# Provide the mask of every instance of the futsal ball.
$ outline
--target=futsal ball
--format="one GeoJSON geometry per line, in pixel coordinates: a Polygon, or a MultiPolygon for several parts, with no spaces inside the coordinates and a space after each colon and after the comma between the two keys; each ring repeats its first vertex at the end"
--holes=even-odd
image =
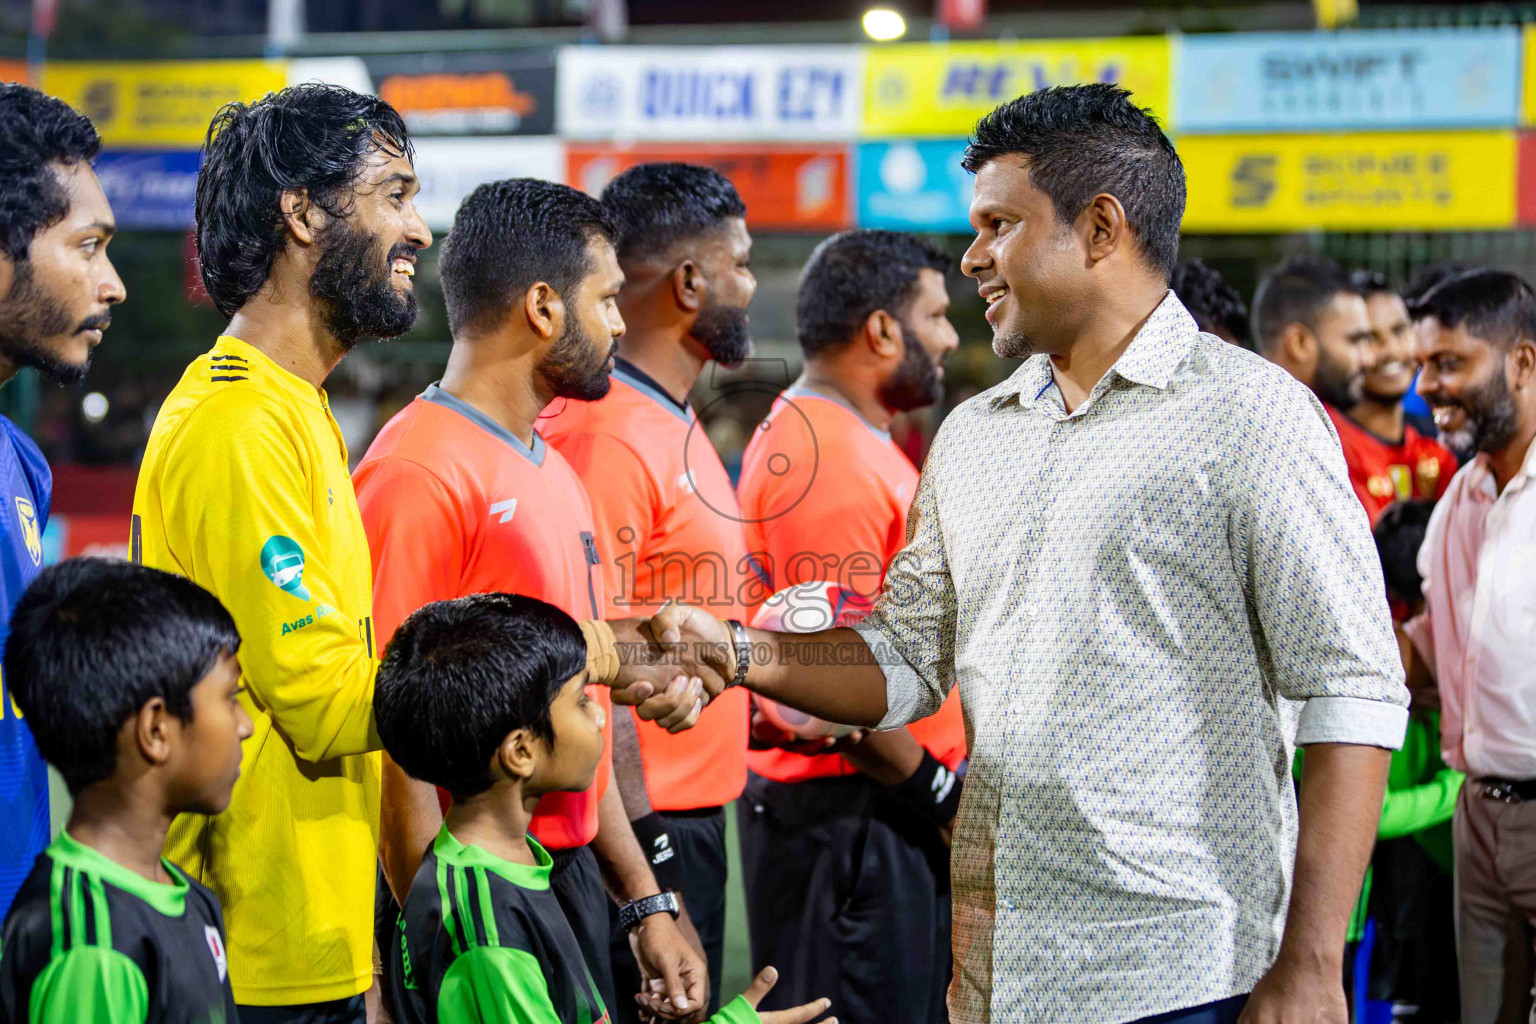
{"type": "MultiPolygon", "coordinates": [[[[812,633],[848,623],[853,605],[860,611],[867,611],[867,602],[857,595],[829,582],[809,582],[791,586],[771,596],[754,615],[751,624],[755,628],[784,633],[812,633]]],[[[802,739],[812,740],[830,737],[840,738],[854,732],[857,727],[831,723],[757,695],[756,704],[763,717],[780,729],[802,739]]]]}

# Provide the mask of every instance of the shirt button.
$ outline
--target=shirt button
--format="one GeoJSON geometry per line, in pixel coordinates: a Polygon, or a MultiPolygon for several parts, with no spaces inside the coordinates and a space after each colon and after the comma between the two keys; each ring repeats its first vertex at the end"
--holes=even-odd
{"type": "Polygon", "coordinates": [[[1005,898],[1000,901],[1002,908],[1008,911],[1013,911],[1017,909],[1016,904],[1010,899],[1005,898]]]}
{"type": "Polygon", "coordinates": [[[1038,606],[1031,603],[1024,606],[1023,610],[1026,616],[1032,618],[1036,616],[1038,612],[1038,606]]]}

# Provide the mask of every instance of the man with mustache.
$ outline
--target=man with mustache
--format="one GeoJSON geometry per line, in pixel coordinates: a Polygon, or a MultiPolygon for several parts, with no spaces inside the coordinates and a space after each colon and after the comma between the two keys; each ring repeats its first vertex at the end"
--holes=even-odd
{"type": "MultiPolygon", "coordinates": [[[[743,203],[730,181],[713,169],[689,164],[655,163],[630,168],[608,183],[601,200],[619,225],[618,256],[626,281],[617,301],[628,331],[620,339],[612,392],[595,403],[555,402],[540,427],[582,478],[591,497],[608,597],[607,617],[636,616],[672,597],[705,603],[725,614],[742,614],[741,590],[750,583],[741,518],[729,478],[687,398],[708,363],[738,367],[753,351],[746,312],[757,285],[749,267],[751,247],[743,203]]],[[[724,936],[726,864],[724,805],[739,796],[746,782],[747,706],[745,694],[732,694],[704,714],[698,728],[673,735],[620,709],[616,730],[638,727],[639,763],[630,763],[616,744],[615,774],[635,830],[662,884],[684,893],[710,965],[712,1012],[717,1009],[724,936]]],[[[633,963],[620,943],[614,954],[615,974],[622,990],[633,963]]],[[[623,1003],[611,1009],[620,1020],[633,1019],[634,1007],[623,1003]]]]}
{"type": "Polygon", "coordinates": [[[405,124],[389,104],[339,87],[305,84],[221,109],[210,129],[196,186],[196,227],[202,280],[228,326],[209,352],[193,361],[158,413],[144,456],[133,506],[131,549],[134,561],[187,576],[221,598],[240,630],[244,704],[255,726],[229,809],[215,817],[183,815],[170,827],[167,854],[218,895],[225,909],[231,980],[243,1023],[361,1024],[373,972],[373,915],[379,827],[379,741],[371,708],[378,653],[368,545],[352,487],[343,437],[322,384],[341,359],[363,338],[392,338],[409,330],[418,314],[412,283],[417,253],[433,240],[413,202],[419,188],[405,124]]]}
{"type": "MultiPolygon", "coordinates": [[[[892,730],[936,713],[958,687],[970,738],[969,765],[952,847],[954,979],[947,1004],[954,1022],[1346,1024],[1341,968],[1345,931],[1371,849],[1391,749],[1402,743],[1407,699],[1377,558],[1328,420],[1313,395],[1281,369],[1199,330],[1169,287],[1186,197],[1183,164],[1155,119],[1116,85],[1045,88],[1001,105],[978,123],[963,162],[976,178],[969,219],[977,234],[960,264],[986,302],[997,355],[1024,360],[1009,379],[954,409],[935,436],[909,513],[906,547],[892,560],[876,607],[856,626],[794,636],[721,621],[699,606],[669,605],[645,622],[715,694],[735,685],[828,721],[892,730]],[[1299,792],[1288,777],[1293,742],[1308,750],[1299,792]]],[[[615,684],[652,686],[675,667],[662,658],[632,658],[616,666],[615,684]]],[[[640,654],[634,619],[611,628],[640,654]]]]}
{"type": "Polygon", "coordinates": [[[1530,933],[1536,925],[1536,657],[1536,425],[1536,294],[1522,278],[1501,271],[1475,270],[1448,278],[1416,301],[1412,313],[1420,326],[1415,353],[1423,369],[1418,388],[1432,409],[1443,440],[1469,461],[1459,470],[1433,513],[1418,557],[1427,608],[1403,627],[1403,654],[1411,689],[1418,693],[1438,685],[1444,756],[1450,767],[1467,772],[1453,823],[1460,983],[1465,1024],[1511,1024],[1527,1021],[1535,978],[1530,933]]]}
{"type": "Polygon", "coordinates": [[[1364,375],[1373,357],[1371,320],[1364,299],[1334,262],[1317,257],[1304,256],[1287,259],[1260,281],[1252,304],[1253,331],[1261,354],[1307,385],[1328,409],[1350,409],[1363,397],[1364,375]]]}
{"type": "MultiPolygon", "coordinates": [[[[604,584],[588,494],[566,460],[534,429],[537,416],[552,400],[591,403],[608,394],[617,340],[626,328],[616,301],[625,279],[614,251],[617,225],[600,203],[568,186],[528,178],[481,185],[462,202],[439,264],[453,344],[444,376],[384,426],[355,472],[357,495],[373,558],[377,637],[382,646],[413,611],[430,602],[486,592],[515,592],[551,603],[579,620],[602,617],[604,584]]],[[[610,785],[607,754],[589,791],[544,796],[528,828],[555,859],[550,882],[608,1008],[633,1004],[642,982],[657,981],[676,1016],[693,1015],[709,1000],[705,965],[675,922],[683,908],[648,910],[619,933],[634,981],[615,987],[609,964],[610,922],[604,880],[618,902],[635,905],[661,892],[636,840],[617,788],[610,785]]],[[[402,902],[443,819],[435,789],[385,761],[381,851],[390,889],[402,902]]],[[[618,757],[634,737],[605,727],[605,746],[618,757]]],[[[687,729],[698,697],[691,697],[667,726],[687,729]]],[[[594,686],[591,695],[611,715],[608,687],[594,686]]],[[[379,942],[397,941],[391,926],[379,942]]]]}
{"type": "Polygon", "coordinates": [[[1354,405],[1343,409],[1330,405],[1327,409],[1340,437],[1353,486],[1374,525],[1388,506],[1397,501],[1436,500],[1443,494],[1459,464],[1447,448],[1420,434],[1405,418],[1404,399],[1412,389],[1416,365],[1413,360],[1414,327],[1405,302],[1380,274],[1363,271],[1352,276],[1352,285],[1366,302],[1372,337],[1362,376],[1362,395],[1354,405]]]}
{"type": "MultiPolygon", "coordinates": [[[[948,835],[963,788],[955,774],[967,752],[958,693],[951,692],[938,714],[900,730],[860,732],[830,748],[788,742],[748,753],[748,786],[737,804],[754,964],[784,964],[784,993],[770,994],[774,1006],[797,1006],[796,995],[813,990],[828,995],[844,1019],[934,1024],[947,1020],[944,1001],[950,978],[948,835]]],[[[815,249],[801,274],[796,319],[805,368],[756,431],[744,455],[739,492],[750,548],[759,559],[784,621],[808,631],[862,620],[878,594],[885,568],[901,548],[919,473],[888,433],[894,415],[927,407],[943,398],[943,362],[958,346],[944,278],[952,259],[914,235],[862,229],[832,236],[815,249]],[[829,606],[808,601],[816,584],[833,584],[829,606]]],[[[762,740],[768,731],[759,717],[753,735],[762,740]]]]}
{"type": "MultiPolygon", "coordinates": [[[[9,380],[23,367],[32,367],[62,386],[81,380],[110,320],[111,306],[124,300],[126,292],[106,252],[115,229],[113,214],[90,163],[101,143],[90,121],[60,101],[23,85],[0,85],[0,385],[9,380]]],[[[12,606],[41,568],[52,483],[49,468],[36,444],[10,420],[0,415],[0,646],[4,643],[12,606]]],[[[5,913],[50,836],[48,775],[31,735],[0,679],[0,917],[5,913]]]]}

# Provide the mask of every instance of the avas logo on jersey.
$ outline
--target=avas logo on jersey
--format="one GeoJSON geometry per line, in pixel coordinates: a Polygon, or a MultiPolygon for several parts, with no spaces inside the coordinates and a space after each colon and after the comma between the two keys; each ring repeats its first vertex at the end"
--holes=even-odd
{"type": "Polygon", "coordinates": [[[29,554],[35,565],[41,566],[43,552],[41,535],[34,506],[29,499],[17,495],[15,499],[22,534],[29,554]]]}
{"type": "Polygon", "coordinates": [[[222,937],[216,927],[209,925],[204,925],[205,935],[210,952],[216,965],[220,982],[225,981],[227,974],[227,959],[222,937]]]}
{"type": "Polygon", "coordinates": [[[264,545],[260,554],[261,568],[269,580],[281,589],[304,601],[309,601],[312,597],[302,582],[305,566],[305,554],[296,541],[283,535],[273,535],[264,545]]]}

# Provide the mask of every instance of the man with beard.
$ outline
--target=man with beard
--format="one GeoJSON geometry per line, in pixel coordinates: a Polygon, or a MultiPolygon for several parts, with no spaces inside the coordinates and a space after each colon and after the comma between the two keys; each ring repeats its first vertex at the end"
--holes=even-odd
{"type": "Polygon", "coordinates": [[[1288,258],[1261,280],[1253,298],[1253,326],[1260,353],[1308,386],[1327,408],[1339,410],[1352,408],[1363,396],[1364,374],[1371,366],[1373,334],[1365,301],[1338,266],[1330,260],[1310,256],[1288,258]]]}
{"type": "MultiPolygon", "coordinates": [[[[967,753],[958,693],[951,692],[937,714],[900,730],[856,733],[827,752],[789,743],[748,753],[750,776],[738,808],[754,964],[782,964],[785,992],[771,994],[772,1006],[797,1006],[796,994],[814,990],[830,997],[844,1020],[946,1022],[945,997],[950,977],[948,837],[962,789],[954,774],[967,753]]],[[[779,399],[747,448],[738,490],[750,549],[759,557],[783,619],[807,630],[856,623],[870,610],[889,562],[901,548],[919,473],[887,433],[894,414],[927,407],[943,398],[942,363],[959,341],[947,317],[949,256],[909,234],[869,230],[844,232],[825,241],[811,254],[801,277],[797,306],[798,336],[806,361],[801,376],[779,399]]]]}
{"type": "Polygon", "coordinates": [[[1405,624],[1403,650],[1410,688],[1420,693],[1438,684],[1445,762],[1467,773],[1453,821],[1460,985],[1465,1024],[1513,1024],[1529,1018],[1533,981],[1531,929],[1536,926],[1536,652],[1536,404],[1536,295],[1525,281],[1507,272],[1476,270],[1449,278],[1418,299],[1412,311],[1420,326],[1415,353],[1423,369],[1418,388],[1432,408],[1443,439],[1469,462],[1460,469],[1432,514],[1417,564],[1424,581],[1425,611],[1405,624]]]}
{"type": "MultiPolygon", "coordinates": [[[[416,609],[430,602],[486,592],[515,592],[551,603],[579,620],[602,616],[604,589],[588,495],[567,461],[535,430],[535,418],[553,400],[592,403],[607,394],[617,338],[625,331],[616,300],[624,280],[614,251],[615,223],[600,203],[568,186],[530,179],[514,179],[480,186],[463,201],[442,252],[441,277],[454,344],[443,377],[386,424],[359,465],[354,480],[372,555],[380,645],[416,609]]],[[[708,1000],[706,967],[675,922],[682,909],[651,907],[619,936],[641,969],[633,984],[615,987],[609,967],[610,921],[604,879],[616,900],[632,907],[661,891],[636,840],[605,757],[589,791],[544,796],[528,828],[555,859],[550,881],[607,1006],[632,1005],[642,982],[658,981],[678,1016],[700,1010],[708,1000]]],[[[403,900],[443,819],[435,790],[386,760],[381,853],[391,891],[403,900]]],[[[605,745],[619,757],[634,733],[605,728],[605,745]]],[[[694,720],[695,694],[666,725],[686,729],[694,720]]],[[[593,686],[591,695],[611,717],[607,686],[593,686]]],[[[398,940],[390,928],[379,943],[398,940]]]]}
{"type": "MultiPolygon", "coordinates": [[[[0,385],[12,378],[21,367],[32,367],[63,386],[81,379],[109,321],[111,306],[125,299],[125,290],[105,251],[115,231],[112,212],[90,164],[101,144],[91,122],[58,100],[22,85],[0,85],[0,385]]],[[[42,567],[42,540],[51,502],[51,473],[37,445],[7,418],[0,416],[0,647],[4,644],[11,607],[42,567]]],[[[0,680],[0,917],[50,838],[48,775],[31,735],[0,680]]]]}
{"type": "Polygon", "coordinates": [[[1372,337],[1362,377],[1362,398],[1346,410],[1329,405],[1327,409],[1341,440],[1352,483],[1374,526],[1386,508],[1394,502],[1439,499],[1459,466],[1453,454],[1445,447],[1419,433],[1406,419],[1403,400],[1412,388],[1416,366],[1413,360],[1414,327],[1404,300],[1380,274],[1361,271],[1352,276],[1352,286],[1366,301],[1372,337]]]}
{"type": "MultiPolygon", "coordinates": [[[[618,256],[626,281],[618,303],[628,330],[619,344],[612,391],[600,401],[555,403],[541,427],[583,480],[592,499],[598,551],[603,560],[610,618],[638,615],[672,597],[704,603],[724,614],[742,613],[741,590],[750,583],[741,519],[729,477],[686,398],[709,361],[734,368],[752,353],[746,311],[757,286],[749,267],[751,243],[741,199],[726,177],[703,166],[658,162],[630,168],[608,184],[601,200],[619,225],[618,256]]],[[[615,747],[615,774],[634,828],[663,886],[684,893],[709,963],[713,1012],[717,1009],[724,936],[726,865],[724,805],[738,797],[745,783],[748,716],[746,694],[731,694],[703,717],[698,728],[674,735],[621,709],[616,730],[638,729],[639,764],[627,761],[622,744],[615,747]]],[[[622,991],[633,967],[621,944],[615,944],[615,976],[622,991]]],[[[612,1007],[619,1020],[633,1018],[633,1004],[612,1007]]]]}
{"type": "MultiPolygon", "coordinates": [[[[907,545],[890,563],[876,607],[856,626],[793,636],[719,620],[701,607],[669,604],[643,625],[680,657],[627,659],[612,672],[613,685],[654,687],[681,662],[714,694],[735,685],[827,721],[893,730],[937,713],[958,686],[971,745],[952,851],[954,973],[947,1004],[956,1024],[1029,1020],[1078,1024],[1346,1022],[1341,976],[1345,929],[1372,845],[1389,754],[1402,741],[1407,701],[1378,562],[1331,427],[1314,396],[1281,369],[1199,330],[1169,288],[1185,201],[1184,168],[1154,118],[1112,84],[1046,88],[1001,105],[978,123],[963,163],[977,177],[969,216],[976,233],[961,268],[978,281],[998,356],[1025,360],[1008,380],[955,408],[934,438],[908,517],[907,545]],[[1293,741],[1308,748],[1299,795],[1288,775],[1293,741]]],[[[610,626],[637,654],[642,619],[610,626]]]]}
{"type": "Polygon", "coordinates": [[[412,202],[418,190],[405,124],[387,103],[337,87],[306,84],[276,92],[253,104],[229,104],[214,119],[203,153],[195,204],[201,279],[229,326],[208,353],[194,360],[161,408],[148,441],[134,500],[131,545],[133,560],[186,576],[213,592],[231,612],[242,636],[243,702],[254,724],[230,807],[218,817],[183,815],[171,825],[166,853],[219,896],[225,909],[231,982],[243,1022],[362,1022],[373,972],[373,905],[378,843],[379,742],[371,711],[378,645],[373,624],[369,551],[348,472],[346,447],[321,385],[359,339],[402,335],[417,317],[412,282],[417,252],[431,244],[431,235],[412,202]]]}

